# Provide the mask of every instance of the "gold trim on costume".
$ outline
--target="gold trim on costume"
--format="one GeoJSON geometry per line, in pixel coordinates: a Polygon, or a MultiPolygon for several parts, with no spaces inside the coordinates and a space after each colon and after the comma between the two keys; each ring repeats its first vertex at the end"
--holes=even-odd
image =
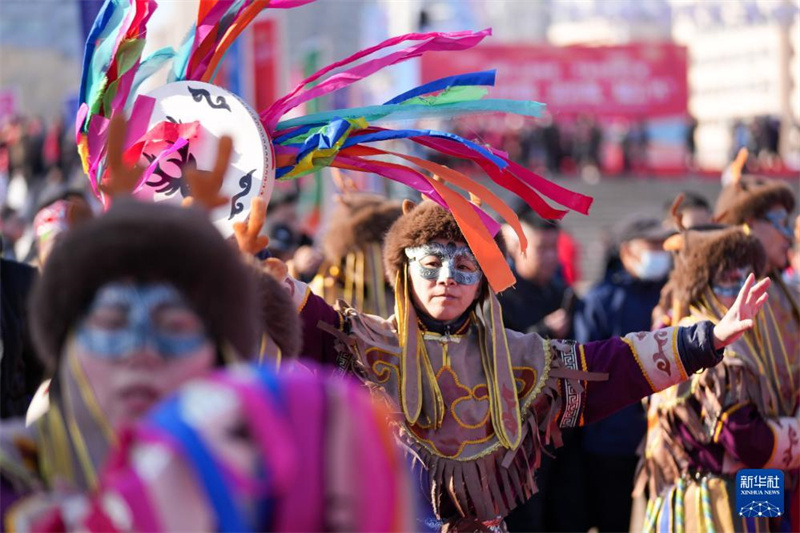
{"type": "Polygon", "coordinates": [[[297,312],[300,313],[305,307],[309,299],[312,292],[310,287],[306,285],[305,294],[303,300],[302,300],[297,308],[297,312]]]}
{"type": "Polygon", "coordinates": [[[100,427],[103,434],[111,445],[116,445],[117,441],[116,435],[108,423],[104,414],[97,401],[80,364],[74,354],[68,353],[67,357],[72,371],[77,383],[79,391],[94,420],[100,427]]]}
{"type": "Polygon", "coordinates": [[[625,337],[620,337],[621,340],[627,344],[633,355],[639,367],[642,374],[651,388],[654,393],[658,391],[654,386],[644,368],[634,345],[632,341],[625,337]]]}
{"type": "Polygon", "coordinates": [[[748,404],[747,402],[740,402],[730,407],[723,412],[720,416],[716,424],[714,433],[712,439],[714,443],[718,442],[719,434],[720,434],[724,423],[726,422],[730,415],[737,411],[748,404]]]}

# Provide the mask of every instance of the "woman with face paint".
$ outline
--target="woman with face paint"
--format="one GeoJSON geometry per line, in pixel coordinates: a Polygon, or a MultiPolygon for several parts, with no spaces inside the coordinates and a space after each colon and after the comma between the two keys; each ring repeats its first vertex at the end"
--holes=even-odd
{"type": "Polygon", "coordinates": [[[384,264],[395,291],[395,315],[388,320],[362,313],[343,303],[335,311],[308,291],[307,286],[288,277],[286,281],[307,322],[312,316],[334,341],[321,343],[319,353],[306,353],[350,369],[383,392],[390,405],[400,414],[396,424],[398,438],[425,480],[424,493],[430,495],[433,514],[430,525],[450,531],[504,528],[503,517],[535,491],[535,475],[544,445],[560,445],[560,428],[578,426],[598,420],[641,398],[687,379],[693,372],[718,364],[722,349],[749,328],[764,301],[768,280],[756,284],[750,275],[731,309],[716,326],[710,322],[579,345],[572,341],[546,340],[534,333],[522,334],[504,328],[498,298],[486,281],[485,266],[477,261],[453,215],[429,200],[417,205],[404,203],[404,213],[385,235],[384,264]]]}
{"type": "MultiPolygon", "coordinates": [[[[788,513],[780,517],[741,516],[736,503],[736,472],[744,468],[775,468],[784,470],[787,507],[797,500],[797,479],[800,462],[800,414],[798,400],[796,357],[786,352],[776,327],[762,314],[756,318],[754,328],[726,348],[722,364],[693,375],[689,380],[650,397],[648,415],[648,428],[636,491],[640,495],[647,489],[648,503],[642,531],[660,531],[664,525],[682,521],[685,531],[795,531],[798,525],[788,513]]],[[[708,320],[717,324],[729,309],[736,305],[737,295],[750,277],[766,272],[767,254],[758,239],[739,228],[716,225],[686,231],[668,240],[664,247],[675,252],[675,267],[661,305],[672,309],[672,323],[686,326],[708,320]]]]}
{"type": "MultiPolygon", "coordinates": [[[[255,355],[263,330],[257,299],[259,293],[253,274],[200,210],[141,203],[120,198],[104,216],[85,223],[65,235],[54,247],[32,296],[30,322],[36,347],[52,379],[35,401],[29,418],[39,418],[24,429],[4,422],[2,467],[4,507],[13,501],[12,495],[45,488],[83,490],[96,487],[99,467],[118,438],[117,430],[135,421],[182,383],[208,373],[214,368],[255,355]]],[[[275,281],[271,282],[274,303],[285,311],[293,304],[275,281]]],[[[292,314],[281,319],[275,313],[267,319],[280,320],[297,337],[299,324],[292,314]]],[[[278,345],[288,357],[296,354],[297,341],[277,338],[278,345]]]]}

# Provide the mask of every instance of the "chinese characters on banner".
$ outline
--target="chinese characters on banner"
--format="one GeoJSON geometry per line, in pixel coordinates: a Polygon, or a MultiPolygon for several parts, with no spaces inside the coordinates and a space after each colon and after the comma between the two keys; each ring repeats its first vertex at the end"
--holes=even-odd
{"type": "MultiPolygon", "coordinates": [[[[686,170],[688,111],[687,48],[671,43],[643,43],[617,46],[577,46],[563,47],[528,45],[482,45],[454,54],[430,53],[421,58],[421,81],[425,82],[460,73],[482,71],[491,68],[497,70],[497,87],[490,89],[490,97],[542,101],[562,132],[574,129],[580,116],[596,122],[603,131],[604,152],[601,156],[603,169],[612,173],[626,170],[624,147],[639,141],[648,172],[679,174],[686,170]]],[[[502,121],[484,118],[483,124],[494,124],[493,128],[502,127],[502,121]]]]}
{"type": "Polygon", "coordinates": [[[490,66],[497,69],[498,87],[491,91],[491,97],[541,101],[546,103],[550,112],[557,116],[572,116],[580,114],[634,119],[686,114],[688,105],[687,52],[685,47],[669,43],[649,44],[604,47],[500,46],[484,45],[454,54],[428,54],[422,57],[422,81],[427,82],[442,77],[459,73],[484,70],[490,66]]]}

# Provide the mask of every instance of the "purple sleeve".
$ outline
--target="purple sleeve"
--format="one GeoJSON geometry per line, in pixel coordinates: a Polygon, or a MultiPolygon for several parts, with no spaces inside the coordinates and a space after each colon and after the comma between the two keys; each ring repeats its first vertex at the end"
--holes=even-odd
{"type": "Polygon", "coordinates": [[[584,412],[581,418],[581,423],[590,423],[608,416],[620,409],[654,393],[640,366],[629,344],[621,338],[608,339],[610,340],[591,342],[580,346],[582,363],[586,371],[608,373],[608,381],[587,381],[586,386],[586,399],[584,412]]]}
{"type": "Polygon", "coordinates": [[[652,332],[631,333],[624,337],[589,343],[579,346],[581,370],[608,374],[608,380],[590,380],[585,383],[585,399],[579,423],[588,423],[607,417],[618,410],[651,394],[665,389],[686,380],[695,370],[717,364],[721,358],[719,352],[714,351],[708,323],[691,327],[671,327],[652,332]]]}
{"type": "Polygon", "coordinates": [[[303,357],[322,363],[333,365],[337,364],[338,353],[335,348],[335,336],[319,328],[319,323],[325,323],[336,329],[341,330],[343,326],[343,318],[337,311],[320,297],[308,290],[306,298],[298,312],[302,323],[303,339],[303,347],[301,353],[303,357]]]}
{"type": "Polygon", "coordinates": [[[759,414],[757,408],[751,404],[737,404],[726,410],[720,417],[715,429],[714,441],[722,445],[734,458],[743,463],[749,468],[761,468],[768,463],[774,449],[775,441],[773,432],[766,420],[759,414]]]}

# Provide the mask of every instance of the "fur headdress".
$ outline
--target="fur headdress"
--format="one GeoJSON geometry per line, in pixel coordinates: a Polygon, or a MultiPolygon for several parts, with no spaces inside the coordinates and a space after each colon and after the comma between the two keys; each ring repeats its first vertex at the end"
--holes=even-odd
{"type": "Polygon", "coordinates": [[[769,210],[777,205],[783,206],[788,212],[792,212],[795,206],[795,195],[787,184],[776,180],[758,176],[744,176],[723,188],[717,201],[715,212],[715,218],[720,222],[728,224],[741,224],[750,219],[763,217],[769,210]]]}
{"type": "Polygon", "coordinates": [[[347,255],[371,243],[381,244],[387,232],[392,225],[402,214],[401,202],[370,193],[351,192],[339,196],[337,205],[331,216],[328,229],[324,239],[323,246],[326,257],[332,264],[339,264],[347,255]]]}
{"type": "Polygon", "coordinates": [[[698,301],[705,290],[710,284],[714,276],[732,268],[751,267],[758,278],[762,275],[766,266],[766,254],[758,238],[747,234],[739,227],[732,227],[717,225],[712,225],[689,230],[668,240],[665,246],[677,252],[675,264],[668,283],[672,298],[687,306],[698,301]]]}
{"type": "Polygon", "coordinates": [[[30,317],[33,337],[40,355],[52,370],[58,366],[66,336],[86,311],[98,289],[110,282],[125,279],[140,282],[168,282],[175,286],[185,297],[204,322],[210,337],[218,343],[229,342],[239,355],[246,356],[254,353],[261,329],[258,320],[255,281],[232,247],[200,210],[122,200],[118,202],[103,216],[85,223],[68,233],[56,244],[33,292],[30,317]]]}
{"type": "MultiPolygon", "coordinates": [[[[419,246],[428,243],[437,238],[442,238],[452,241],[467,242],[452,213],[444,209],[430,200],[426,200],[417,205],[409,201],[403,202],[403,214],[391,227],[386,235],[384,243],[384,262],[387,276],[390,282],[394,284],[398,272],[402,272],[407,260],[404,250],[409,247],[419,246]]],[[[505,244],[499,231],[494,241],[505,256],[505,244]]]]}

